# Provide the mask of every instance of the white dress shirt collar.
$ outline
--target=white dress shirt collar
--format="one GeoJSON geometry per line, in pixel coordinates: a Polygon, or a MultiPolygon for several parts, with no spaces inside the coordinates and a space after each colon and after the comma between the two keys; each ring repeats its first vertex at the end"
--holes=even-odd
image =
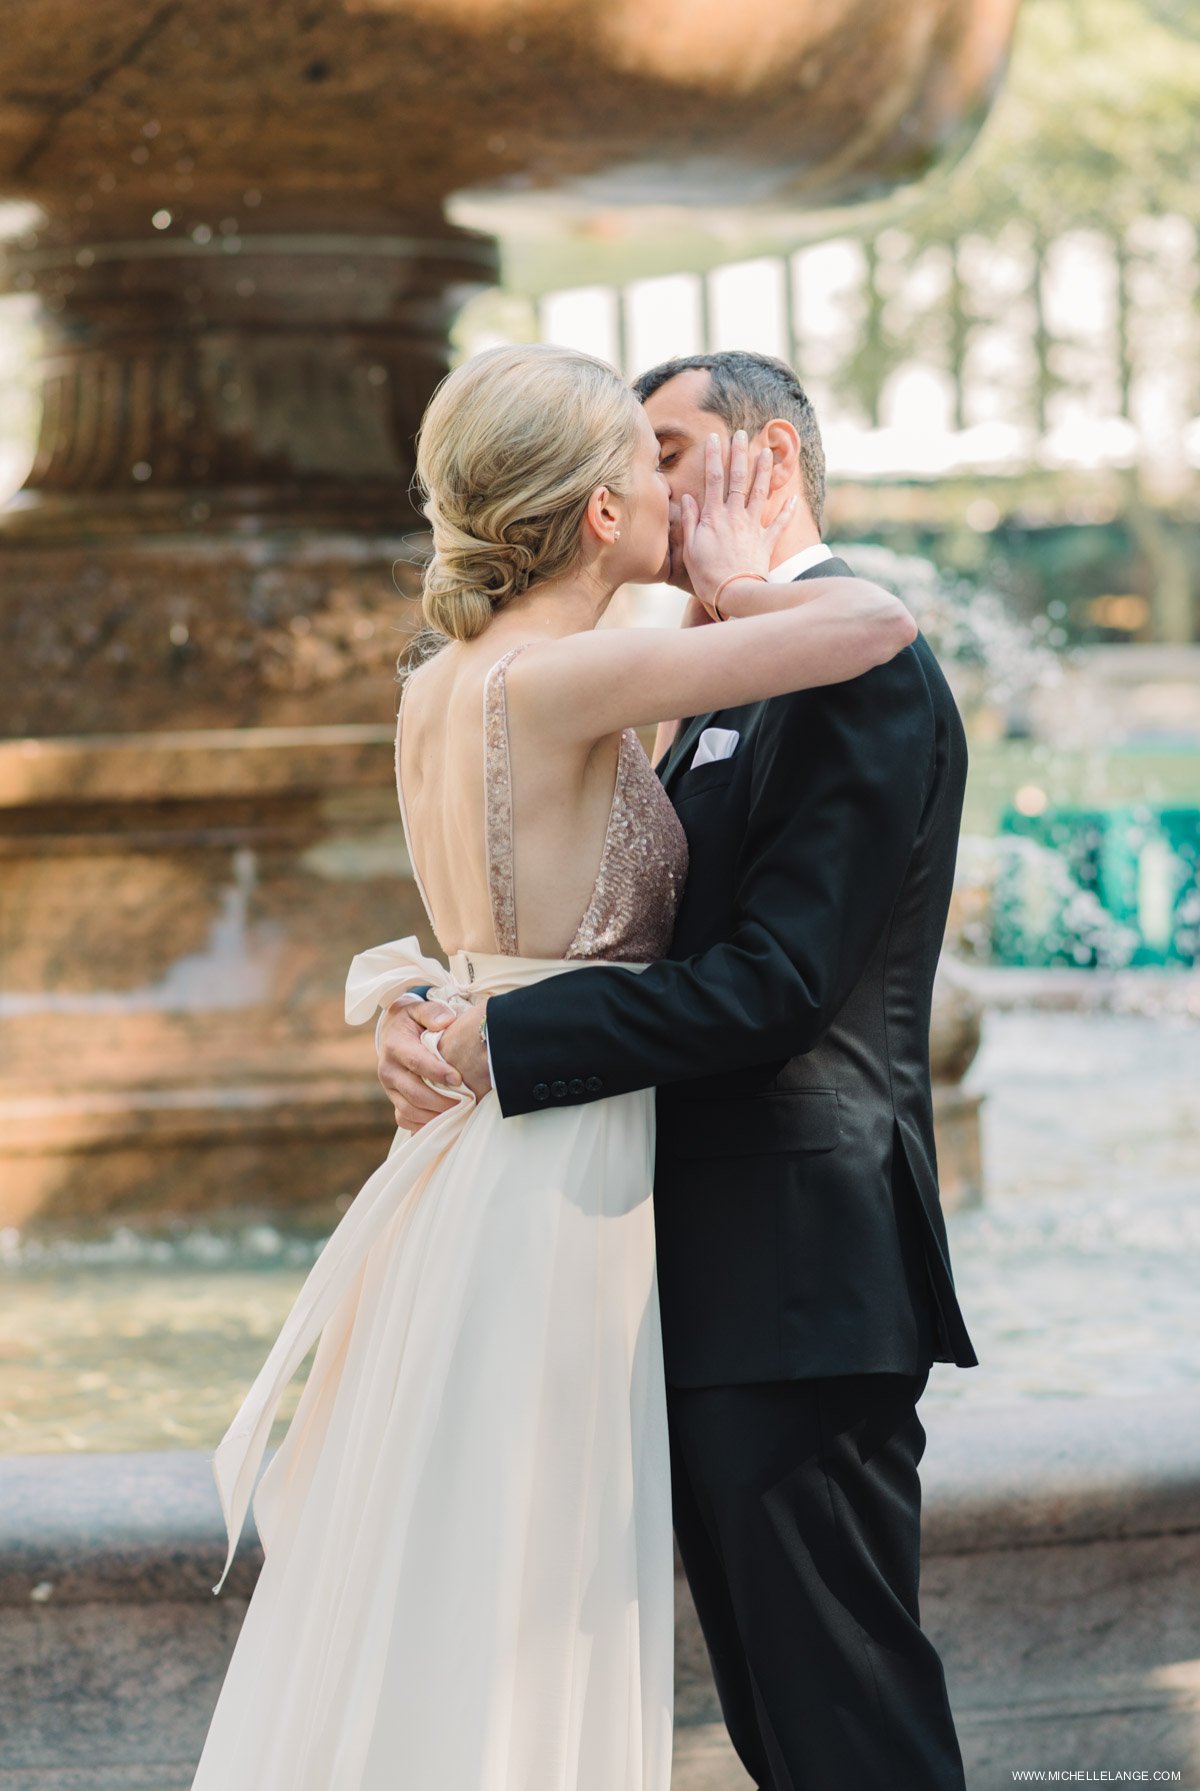
{"type": "Polygon", "coordinates": [[[817,542],[801,550],[784,561],[770,569],[768,576],[769,582],[785,582],[793,580],[803,572],[827,559],[833,558],[832,550],[823,542],[817,542]]]}

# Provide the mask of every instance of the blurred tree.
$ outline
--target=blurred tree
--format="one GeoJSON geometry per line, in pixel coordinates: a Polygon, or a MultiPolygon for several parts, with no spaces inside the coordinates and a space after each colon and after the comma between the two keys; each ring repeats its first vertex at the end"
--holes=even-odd
{"type": "MultiPolygon", "coordinates": [[[[1136,230],[1149,218],[1183,219],[1193,233],[1191,306],[1197,309],[1196,271],[1200,242],[1200,7],[1195,0],[1024,0],[1007,87],[974,147],[958,165],[913,189],[891,212],[919,252],[932,244],[946,245],[954,271],[948,307],[946,364],[955,384],[957,420],[963,422],[963,382],[973,325],[958,272],[960,245],[973,234],[995,241],[1022,224],[1031,258],[1034,371],[1030,401],[1039,434],[1045,434],[1050,401],[1062,384],[1044,303],[1044,267],[1050,245],[1069,232],[1094,229],[1110,243],[1114,272],[1116,376],[1121,416],[1132,417],[1137,358],[1133,293],[1140,261],[1136,230]]],[[[1139,463],[1125,475],[1127,520],[1151,568],[1158,637],[1187,642],[1196,632],[1191,571],[1181,542],[1147,489],[1146,468],[1139,463]]],[[[1200,412],[1200,355],[1191,354],[1189,410],[1200,412]]],[[[878,378],[878,342],[869,345],[872,376],[878,378]]],[[[861,386],[861,375],[846,382],[852,391],[861,386]]]]}
{"type": "Polygon", "coordinates": [[[971,151],[952,170],[934,175],[907,195],[903,226],[926,240],[956,241],[971,231],[993,236],[1017,217],[1047,240],[1082,225],[1116,233],[1149,214],[1178,213],[1200,225],[1200,5],[1182,0],[1024,0],[1007,87],[971,151]]]}

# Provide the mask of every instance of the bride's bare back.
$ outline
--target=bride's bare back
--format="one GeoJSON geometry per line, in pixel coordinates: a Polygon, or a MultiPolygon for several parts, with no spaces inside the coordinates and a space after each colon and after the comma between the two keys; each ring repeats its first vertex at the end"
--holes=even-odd
{"type": "MultiPolygon", "coordinates": [[[[891,594],[849,578],[816,579],[805,588],[766,585],[752,572],[748,590],[772,606],[727,628],[597,629],[616,584],[600,560],[616,550],[620,504],[605,485],[593,491],[582,532],[597,541],[563,574],[528,584],[475,633],[465,629],[407,681],[397,726],[396,779],[414,870],[441,949],[556,959],[590,957],[647,961],[667,951],[687,863],[683,829],[633,730],[672,716],[703,714],[854,677],[892,658],[916,633],[911,616],[891,594]]],[[[745,442],[740,440],[727,494],[721,453],[714,437],[707,458],[705,508],[688,532],[694,557],[728,599],[743,600],[747,581],[737,569],[741,553],[753,562],[783,525],[761,523],[768,491],[770,454],[764,455],[747,494],[745,442]]],[[[665,540],[665,487],[659,490],[657,439],[639,411],[640,436],[630,480],[641,495],[623,519],[659,544],[658,510],[665,540]]],[[[655,555],[647,551],[644,565],[625,565],[625,575],[647,576],[655,555]]]]}
{"type": "Polygon", "coordinates": [[[409,677],[397,722],[396,778],[414,874],[441,949],[540,957],[651,960],[667,951],[686,872],[687,852],[683,830],[631,727],[572,750],[530,715],[513,722],[508,697],[508,667],[530,642],[510,643],[500,654],[491,629],[470,643],[454,643],[409,677]]]}

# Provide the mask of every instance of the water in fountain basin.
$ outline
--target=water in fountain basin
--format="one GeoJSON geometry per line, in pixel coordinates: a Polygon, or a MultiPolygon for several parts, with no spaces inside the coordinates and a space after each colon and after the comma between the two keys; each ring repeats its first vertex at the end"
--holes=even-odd
{"type": "MultiPolygon", "coordinates": [[[[992,1012],[970,1082],[985,1091],[986,1206],[948,1220],[960,1297],[982,1362],[971,1371],[936,1365],[926,1399],[976,1403],[1200,1387],[1200,1103],[1200,1023],[1171,1016],[992,1012]]],[[[212,1447],[228,1424],[322,1243],[321,1235],[294,1225],[244,1223],[153,1234],[123,1228],[101,1235],[39,1242],[4,1233],[0,1276],[1,1450],[12,1452],[212,1447]]],[[[277,1441],[299,1395],[299,1376],[276,1424],[277,1441]]]]}

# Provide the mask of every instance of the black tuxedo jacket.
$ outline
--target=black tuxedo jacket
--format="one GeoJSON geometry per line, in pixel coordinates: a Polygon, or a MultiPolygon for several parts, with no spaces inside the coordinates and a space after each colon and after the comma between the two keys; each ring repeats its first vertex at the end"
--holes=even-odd
{"type": "MultiPolygon", "coordinates": [[[[921,636],[888,664],[852,681],[693,718],[659,770],[687,833],[691,864],[670,956],[639,973],[602,966],[491,998],[488,1036],[498,1099],[506,1116],[658,1085],[655,1232],[667,1379],[686,1386],[874,1372],[920,1373],[932,1361],[977,1362],[955,1294],[937,1179],[929,1063],[930,1004],[952,887],[967,761],[963,724],[936,658],[921,636]],[[688,770],[700,732],[714,724],[739,733],[733,756],[688,770]]],[[[801,577],[850,572],[841,561],[827,561],[801,577]]]]}

